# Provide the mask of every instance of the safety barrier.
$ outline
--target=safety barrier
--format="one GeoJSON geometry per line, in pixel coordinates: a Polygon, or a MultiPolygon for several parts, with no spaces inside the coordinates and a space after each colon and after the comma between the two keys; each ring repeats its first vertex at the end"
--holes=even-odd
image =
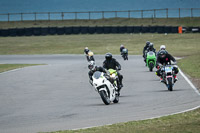
{"type": "Polygon", "coordinates": [[[111,34],[130,33],[200,33],[200,27],[181,27],[181,28],[177,26],[97,26],[93,27],[85,26],[79,26],[77,27],[44,27],[24,28],[18,28],[4,29],[0,29],[0,36],[6,37],[7,36],[36,36],[55,35],[60,35],[79,34],[111,34]],[[179,30],[181,29],[182,31],[179,30]]]}

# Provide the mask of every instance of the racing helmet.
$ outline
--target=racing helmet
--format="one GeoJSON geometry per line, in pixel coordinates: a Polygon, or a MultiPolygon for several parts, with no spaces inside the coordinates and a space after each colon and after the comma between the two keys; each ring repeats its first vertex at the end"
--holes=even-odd
{"type": "Polygon", "coordinates": [[[107,60],[111,60],[112,58],[112,54],[110,53],[106,53],[105,58],[107,60]]]}
{"type": "Polygon", "coordinates": [[[149,45],[150,48],[153,48],[153,45],[155,44],[151,43],[149,45]]]}
{"type": "Polygon", "coordinates": [[[151,41],[146,41],[146,46],[149,46],[150,42],[151,41]]]}
{"type": "Polygon", "coordinates": [[[94,70],[95,68],[95,62],[94,61],[90,61],[88,64],[88,68],[91,70],[94,70]]]}
{"type": "Polygon", "coordinates": [[[167,54],[168,53],[164,50],[161,50],[159,53],[159,57],[161,58],[165,58],[167,54]]]}
{"type": "Polygon", "coordinates": [[[166,48],[166,46],[165,45],[161,45],[160,48],[160,50],[165,50],[166,48]]]}

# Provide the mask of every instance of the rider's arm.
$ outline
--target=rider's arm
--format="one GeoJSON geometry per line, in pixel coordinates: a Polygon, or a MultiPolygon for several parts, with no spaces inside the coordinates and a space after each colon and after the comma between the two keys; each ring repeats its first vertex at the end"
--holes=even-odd
{"type": "Polygon", "coordinates": [[[93,72],[89,71],[88,73],[90,81],[91,79],[92,81],[93,72]]]}
{"type": "Polygon", "coordinates": [[[174,62],[176,62],[176,59],[172,56],[169,54],[168,55],[171,61],[172,60],[174,62]]]}
{"type": "Polygon", "coordinates": [[[121,71],[121,66],[118,61],[115,60],[115,63],[119,71],[120,69],[121,71]]]}

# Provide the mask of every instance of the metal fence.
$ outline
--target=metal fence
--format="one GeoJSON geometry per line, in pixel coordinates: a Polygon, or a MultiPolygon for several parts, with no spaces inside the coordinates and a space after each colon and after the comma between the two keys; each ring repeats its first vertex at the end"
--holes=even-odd
{"type": "Polygon", "coordinates": [[[88,20],[95,19],[116,18],[178,18],[189,17],[191,18],[196,17],[200,17],[200,8],[167,8],[165,9],[161,9],[141,10],[137,10],[117,11],[98,11],[78,12],[44,12],[24,13],[12,13],[0,14],[0,21],[9,21],[7,22],[14,21],[25,21],[29,20],[33,21],[44,20],[50,20],[48,21],[55,20],[73,20],[84,19],[88,20]]]}

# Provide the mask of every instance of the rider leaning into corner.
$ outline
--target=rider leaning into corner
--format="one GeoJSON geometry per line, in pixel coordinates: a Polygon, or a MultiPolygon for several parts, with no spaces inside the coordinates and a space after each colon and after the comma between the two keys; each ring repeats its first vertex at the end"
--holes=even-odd
{"type": "MultiPolygon", "coordinates": [[[[92,80],[93,81],[92,77],[94,73],[94,72],[99,71],[104,73],[108,75],[109,78],[109,74],[108,70],[107,70],[104,68],[100,66],[96,66],[94,61],[91,61],[88,63],[88,67],[90,71],[88,73],[90,81],[90,84],[92,80]]],[[[107,77],[107,76],[106,75],[106,77],[107,77]]],[[[108,78],[108,80],[109,80],[109,79],[108,78]]]]}
{"type": "Polygon", "coordinates": [[[128,55],[128,49],[124,47],[126,46],[122,45],[124,44],[120,45],[120,52],[122,56],[124,52],[125,53],[128,55]]]}
{"type": "Polygon", "coordinates": [[[88,61],[89,59],[88,54],[90,51],[87,46],[86,48],[85,46],[84,53],[86,57],[88,61]]]}
{"type": "Polygon", "coordinates": [[[112,58],[112,54],[111,53],[107,53],[105,56],[105,61],[103,63],[103,67],[108,70],[108,69],[112,69],[117,70],[118,75],[119,79],[118,87],[120,90],[123,86],[122,81],[123,77],[119,72],[120,69],[121,71],[121,66],[118,61],[115,60],[117,59],[112,58]]]}
{"type": "MultiPolygon", "coordinates": [[[[171,66],[171,61],[175,62],[173,63],[176,64],[176,61],[174,57],[169,54],[166,50],[160,50],[160,51],[157,56],[157,61],[156,65],[158,70],[156,71],[156,75],[160,77],[160,81],[163,82],[164,82],[164,79],[162,79],[162,74],[161,70],[160,65],[165,65],[170,64],[171,66]]],[[[175,79],[175,83],[178,79],[177,78],[177,75],[179,71],[177,66],[174,66],[173,69],[175,73],[174,77],[175,79]]]]}
{"type": "Polygon", "coordinates": [[[120,52],[121,54],[124,48],[125,48],[123,44],[121,45],[120,46],[120,52]]]}

